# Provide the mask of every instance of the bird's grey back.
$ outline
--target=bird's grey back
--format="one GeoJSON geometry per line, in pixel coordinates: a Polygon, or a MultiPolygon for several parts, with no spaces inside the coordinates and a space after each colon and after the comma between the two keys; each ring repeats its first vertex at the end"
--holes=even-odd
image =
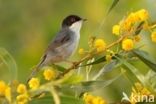
{"type": "Polygon", "coordinates": [[[74,32],[69,30],[68,28],[65,28],[63,29],[59,32],[58,33],[56,36],[49,45],[45,53],[45,56],[43,57],[46,57],[44,61],[45,64],[49,63],[53,63],[62,61],[69,57],[77,47],[78,41],[77,42],[76,38],[79,34],[75,34],[74,32]],[[74,36],[76,35],[76,37],[74,36]]]}

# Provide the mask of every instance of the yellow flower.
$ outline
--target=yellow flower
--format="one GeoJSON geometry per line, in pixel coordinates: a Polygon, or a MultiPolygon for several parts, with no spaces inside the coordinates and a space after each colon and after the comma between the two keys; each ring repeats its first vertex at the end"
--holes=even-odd
{"type": "Polygon", "coordinates": [[[84,49],[82,48],[80,48],[78,52],[81,56],[82,55],[84,54],[84,49]]]}
{"type": "Polygon", "coordinates": [[[27,103],[29,99],[29,97],[27,93],[23,93],[25,94],[21,94],[16,97],[17,103],[18,104],[27,104],[27,103]]]}
{"type": "Polygon", "coordinates": [[[121,29],[125,31],[130,31],[132,27],[132,20],[134,20],[130,18],[126,18],[126,19],[121,21],[120,24],[121,29]]]}
{"type": "Polygon", "coordinates": [[[106,48],[106,44],[103,39],[96,39],[94,45],[97,50],[97,52],[101,52],[105,50],[106,48]]]}
{"type": "Polygon", "coordinates": [[[11,102],[11,88],[7,85],[6,84],[4,81],[0,81],[0,96],[5,96],[6,99],[10,102],[11,102]]]}
{"type": "Polygon", "coordinates": [[[156,42],[156,32],[152,32],[151,37],[152,41],[155,42],[156,42]]]}
{"type": "Polygon", "coordinates": [[[19,84],[17,88],[17,92],[21,94],[24,93],[26,93],[27,89],[25,85],[23,84],[19,84]]]}
{"type": "Polygon", "coordinates": [[[37,89],[39,87],[40,83],[39,79],[35,78],[32,78],[28,83],[30,88],[35,89],[37,89]]]}
{"type": "Polygon", "coordinates": [[[147,10],[143,9],[142,9],[138,11],[137,10],[136,14],[142,22],[143,21],[144,21],[148,19],[149,15],[147,10]]]}
{"type": "Polygon", "coordinates": [[[114,25],[112,31],[113,34],[118,35],[120,34],[120,26],[118,25],[114,25]]]}
{"type": "Polygon", "coordinates": [[[139,21],[139,18],[136,13],[132,12],[132,14],[131,12],[127,18],[127,20],[128,20],[132,23],[130,24],[134,24],[134,23],[139,21]]]}
{"type": "Polygon", "coordinates": [[[106,104],[105,100],[104,100],[100,97],[95,97],[93,100],[93,104],[106,104]]]}
{"type": "Polygon", "coordinates": [[[7,88],[5,90],[5,96],[8,101],[11,102],[11,89],[8,85],[7,88]]]}
{"type": "Polygon", "coordinates": [[[43,74],[45,79],[48,80],[54,79],[56,76],[56,72],[52,69],[45,69],[44,73],[43,74]]]}
{"type": "Polygon", "coordinates": [[[7,87],[6,83],[4,81],[0,81],[0,95],[4,95],[5,94],[5,90],[7,87]]]}
{"type": "Polygon", "coordinates": [[[98,96],[94,96],[90,94],[86,93],[85,93],[83,97],[83,98],[85,102],[85,104],[107,104],[105,100],[102,98],[98,96]]]}
{"type": "Polygon", "coordinates": [[[124,51],[129,51],[133,49],[134,45],[133,40],[131,39],[126,39],[122,41],[122,49],[126,50],[124,51]]]}
{"type": "Polygon", "coordinates": [[[94,96],[87,93],[85,93],[83,97],[84,100],[86,104],[87,104],[91,103],[94,98],[94,96]]]}
{"type": "Polygon", "coordinates": [[[133,28],[133,26],[136,22],[145,21],[148,19],[149,15],[147,10],[143,9],[140,10],[136,12],[133,12],[128,15],[127,18],[123,19],[119,24],[121,28],[121,30],[128,31],[132,30],[133,28]]]}

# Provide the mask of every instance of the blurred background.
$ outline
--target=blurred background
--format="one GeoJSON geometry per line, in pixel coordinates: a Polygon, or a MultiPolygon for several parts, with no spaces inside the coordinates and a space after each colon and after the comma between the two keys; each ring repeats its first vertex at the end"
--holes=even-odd
{"type": "MultiPolygon", "coordinates": [[[[18,68],[18,78],[21,82],[25,81],[30,73],[32,67],[38,63],[42,55],[48,44],[55,35],[59,30],[63,18],[70,14],[75,14],[88,19],[88,20],[83,26],[81,32],[81,41],[79,47],[86,49],[88,48],[87,43],[89,36],[96,36],[100,38],[104,38],[107,43],[108,44],[118,38],[112,34],[112,26],[117,23],[127,14],[132,11],[135,11],[143,8],[148,10],[150,15],[150,21],[156,21],[156,16],[155,12],[156,8],[156,0],[120,0],[117,6],[110,13],[106,19],[105,17],[107,12],[109,8],[113,1],[114,0],[0,0],[0,47],[2,47],[9,51],[16,61],[18,68]],[[105,18],[106,20],[104,24],[101,28],[99,33],[98,29],[100,25],[105,18]]],[[[114,83],[111,88],[106,88],[101,95],[108,97],[108,92],[113,95],[114,94],[122,96],[122,91],[127,90],[131,88],[131,83],[124,79],[120,79],[114,83]]],[[[152,54],[156,59],[156,44],[152,43],[150,39],[150,33],[142,31],[141,34],[143,38],[142,42],[137,45],[142,44],[146,45],[143,48],[152,54]]],[[[140,69],[143,73],[146,73],[148,69],[144,64],[139,62],[135,63],[140,69]]],[[[79,60],[79,55],[75,52],[74,58],[79,60]]],[[[119,71],[115,71],[114,73],[109,74],[109,78],[114,75],[119,71]]],[[[6,76],[6,74],[1,73],[0,76],[6,76]]],[[[95,68],[96,69],[101,66],[96,65],[95,68]]],[[[116,95],[116,99],[118,98],[116,95]]]]}

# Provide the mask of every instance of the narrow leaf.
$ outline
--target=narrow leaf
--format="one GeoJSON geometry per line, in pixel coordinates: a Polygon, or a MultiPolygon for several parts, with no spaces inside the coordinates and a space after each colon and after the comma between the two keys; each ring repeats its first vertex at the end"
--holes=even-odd
{"type": "Polygon", "coordinates": [[[90,81],[82,82],[78,85],[74,86],[73,89],[75,89],[77,91],[81,92],[85,92],[97,90],[97,88],[100,89],[108,86],[116,80],[123,74],[121,73],[119,74],[115,77],[109,80],[104,80],[90,81]]]}
{"type": "MultiPolygon", "coordinates": [[[[82,100],[81,99],[70,96],[61,96],[61,104],[84,104],[82,100]]],[[[29,102],[29,104],[55,104],[52,97],[50,96],[46,96],[42,98],[35,99],[29,102]]]]}
{"type": "Polygon", "coordinates": [[[98,78],[105,73],[108,72],[112,71],[114,67],[118,64],[118,61],[116,60],[112,60],[111,62],[105,65],[104,66],[101,70],[100,68],[100,71],[95,75],[97,76],[94,76],[93,80],[97,79],[98,78]]]}
{"type": "Polygon", "coordinates": [[[149,67],[154,71],[156,72],[156,61],[151,57],[153,56],[150,56],[147,52],[139,50],[133,50],[134,55],[135,55],[141,60],[149,67]]]}
{"type": "Polygon", "coordinates": [[[107,16],[117,4],[119,1],[120,0],[114,0],[112,4],[107,13],[107,16]]]}
{"type": "Polygon", "coordinates": [[[17,66],[15,61],[11,55],[3,48],[0,48],[0,59],[2,60],[2,64],[3,63],[8,67],[9,73],[11,76],[10,77],[10,81],[18,79],[17,78],[17,66]]]}
{"type": "Polygon", "coordinates": [[[68,76],[67,80],[66,77],[62,83],[65,84],[75,84],[80,82],[81,80],[82,82],[83,76],[81,75],[73,74],[70,76],[68,76]]]}
{"type": "Polygon", "coordinates": [[[145,78],[143,74],[139,72],[139,70],[135,67],[129,63],[128,64],[127,60],[119,58],[119,57],[116,58],[124,64],[122,65],[125,65],[137,78],[143,85],[146,85],[145,80],[145,78]]]}
{"type": "Polygon", "coordinates": [[[62,72],[66,70],[65,68],[59,65],[57,65],[55,64],[54,66],[57,70],[62,72]]]}
{"type": "Polygon", "coordinates": [[[147,74],[145,76],[146,79],[149,83],[154,92],[156,92],[156,72],[152,71],[154,70],[149,70],[147,74]]]}
{"type": "Polygon", "coordinates": [[[144,22],[141,22],[136,29],[135,34],[133,35],[138,35],[141,31],[143,27],[144,22]]]}

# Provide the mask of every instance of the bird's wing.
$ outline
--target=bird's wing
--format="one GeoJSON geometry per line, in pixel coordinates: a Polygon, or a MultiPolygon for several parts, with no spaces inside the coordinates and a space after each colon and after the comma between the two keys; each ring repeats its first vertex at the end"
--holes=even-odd
{"type": "Polygon", "coordinates": [[[44,62],[47,57],[48,52],[51,51],[55,51],[55,49],[61,46],[67,44],[65,43],[69,43],[69,41],[70,41],[72,37],[71,36],[71,31],[68,30],[68,29],[64,29],[60,31],[52,41],[49,45],[45,52],[43,53],[45,53],[42,57],[40,63],[41,64],[44,62]]]}
{"type": "Polygon", "coordinates": [[[61,46],[62,45],[63,45],[68,42],[69,42],[71,38],[71,34],[70,36],[71,32],[69,30],[63,29],[65,30],[60,31],[56,36],[54,39],[49,45],[47,49],[48,50],[52,50],[56,48],[61,46]]]}

